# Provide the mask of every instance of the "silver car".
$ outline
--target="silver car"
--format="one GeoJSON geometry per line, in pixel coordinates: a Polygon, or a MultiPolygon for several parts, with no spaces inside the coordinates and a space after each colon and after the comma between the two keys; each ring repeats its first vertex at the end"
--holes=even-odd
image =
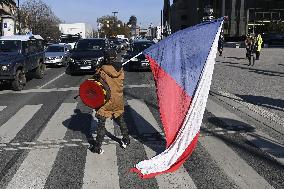
{"type": "Polygon", "coordinates": [[[71,46],[66,44],[65,45],[59,44],[52,44],[54,45],[50,45],[45,51],[45,63],[46,65],[55,66],[67,66],[70,58],[70,54],[69,50],[71,49],[71,46]]]}

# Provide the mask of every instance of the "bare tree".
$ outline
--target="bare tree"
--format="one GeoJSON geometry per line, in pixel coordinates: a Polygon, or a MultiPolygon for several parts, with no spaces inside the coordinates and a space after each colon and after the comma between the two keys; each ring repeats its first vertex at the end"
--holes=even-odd
{"type": "Polygon", "coordinates": [[[106,15],[108,16],[103,16],[100,18],[98,18],[98,22],[102,24],[101,33],[102,34],[107,36],[108,37],[119,35],[124,35],[128,37],[129,37],[130,33],[130,30],[127,25],[122,22],[121,20],[117,19],[117,17],[106,15]]]}
{"type": "Polygon", "coordinates": [[[137,20],[136,16],[132,15],[129,19],[129,23],[128,21],[127,25],[132,25],[130,26],[135,28],[137,24],[137,20]]]}
{"type": "Polygon", "coordinates": [[[22,26],[22,27],[32,31],[33,34],[37,34],[41,35],[44,39],[58,39],[60,36],[60,32],[58,26],[60,22],[60,19],[55,15],[50,7],[42,1],[40,0],[27,0],[20,8],[20,15],[22,26]]]}

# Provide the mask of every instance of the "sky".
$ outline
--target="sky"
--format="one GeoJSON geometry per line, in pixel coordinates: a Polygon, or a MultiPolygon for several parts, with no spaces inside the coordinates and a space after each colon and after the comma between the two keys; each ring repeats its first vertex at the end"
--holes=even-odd
{"type": "MultiPolygon", "coordinates": [[[[124,22],[128,22],[131,15],[135,15],[137,18],[137,23],[140,24],[141,23],[143,27],[148,27],[152,23],[157,26],[160,22],[160,12],[163,7],[163,0],[41,0],[50,6],[58,18],[67,23],[81,22],[85,22],[89,24],[94,28],[96,28],[97,24],[96,22],[97,18],[106,15],[113,15],[112,12],[116,11],[118,12],[117,17],[124,22]]],[[[22,3],[28,0],[20,0],[21,4],[22,3]]]]}

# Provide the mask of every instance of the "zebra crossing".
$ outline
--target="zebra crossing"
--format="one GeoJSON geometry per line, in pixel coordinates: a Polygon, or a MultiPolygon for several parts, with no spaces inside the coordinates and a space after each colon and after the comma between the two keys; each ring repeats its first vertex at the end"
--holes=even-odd
{"type": "MultiPolygon", "coordinates": [[[[66,138],[66,135],[78,131],[72,131],[71,125],[74,118],[74,112],[81,108],[80,104],[63,102],[58,108],[50,117],[43,129],[33,141],[18,142],[12,141],[15,137],[36,114],[45,105],[41,104],[35,105],[25,105],[16,112],[7,122],[0,126],[0,161],[5,154],[11,151],[24,151],[26,155],[18,159],[16,169],[10,177],[4,181],[0,173],[0,188],[15,189],[27,189],[33,188],[37,189],[54,188],[82,188],[86,189],[97,188],[132,188],[129,186],[137,186],[137,188],[188,188],[197,189],[199,180],[190,176],[190,166],[183,165],[179,170],[174,173],[162,175],[150,180],[141,180],[136,175],[128,176],[133,173],[127,172],[131,167],[124,168],[125,173],[121,174],[121,160],[129,155],[127,154],[121,157],[124,152],[116,141],[108,142],[104,142],[103,147],[105,153],[101,155],[94,154],[87,150],[88,142],[88,138],[82,134],[76,138],[66,138]],[[60,161],[70,166],[75,166],[74,170],[78,171],[76,176],[68,178],[53,178],[58,168],[63,168],[65,166],[58,167],[58,162],[62,156],[75,158],[60,161]],[[75,151],[85,152],[78,157],[73,157],[75,151]],[[65,182],[76,183],[72,186],[64,185],[65,182]],[[130,179],[133,183],[127,183],[130,179]],[[58,183],[62,184],[54,187],[58,183]]],[[[237,188],[277,188],[272,185],[272,182],[264,178],[252,167],[226,144],[222,140],[218,139],[214,136],[208,136],[202,135],[199,140],[199,144],[206,150],[212,160],[237,188]]],[[[146,158],[150,158],[159,153],[165,148],[165,142],[154,137],[156,135],[163,137],[163,132],[161,127],[148,106],[143,100],[137,99],[131,99],[126,101],[130,109],[127,113],[133,121],[132,125],[137,132],[131,136],[132,143],[124,153],[128,152],[146,154],[141,159],[146,158]],[[139,136],[148,136],[148,140],[138,140],[139,136]]],[[[117,126],[112,120],[107,120],[106,125],[107,131],[112,135],[120,137],[117,131],[117,126]]],[[[90,126],[90,131],[94,130],[96,123],[95,112],[91,112],[88,122],[90,126]]],[[[125,163],[134,165],[139,160],[131,159],[125,159],[125,163]]],[[[0,106],[0,114],[6,110],[7,106],[0,106]]],[[[66,171],[71,169],[66,168],[64,175],[74,174],[66,171]]],[[[73,125],[83,121],[78,119],[73,125]]],[[[211,188],[220,188],[221,186],[213,186],[211,188]]],[[[106,141],[111,141],[109,137],[106,137],[106,141]]],[[[275,186],[283,186],[279,184],[275,186]]]]}

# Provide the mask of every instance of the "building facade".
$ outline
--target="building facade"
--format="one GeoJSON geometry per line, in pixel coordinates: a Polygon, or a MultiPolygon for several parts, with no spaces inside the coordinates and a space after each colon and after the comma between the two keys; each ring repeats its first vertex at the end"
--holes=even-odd
{"type": "Polygon", "coordinates": [[[17,8],[16,4],[14,0],[0,0],[0,25],[1,23],[0,32],[0,36],[3,35],[3,29],[6,29],[7,27],[7,30],[11,29],[14,34],[15,30],[15,20],[17,12],[17,8]],[[14,25],[13,26],[13,27],[10,26],[14,25]]]}
{"type": "Polygon", "coordinates": [[[223,16],[227,16],[228,20],[224,24],[224,32],[226,36],[235,37],[245,35],[246,33],[263,32],[268,32],[268,25],[272,23],[283,22],[284,20],[284,0],[174,0],[171,6],[171,30],[175,32],[179,30],[214,18],[218,18],[223,16]]]}

